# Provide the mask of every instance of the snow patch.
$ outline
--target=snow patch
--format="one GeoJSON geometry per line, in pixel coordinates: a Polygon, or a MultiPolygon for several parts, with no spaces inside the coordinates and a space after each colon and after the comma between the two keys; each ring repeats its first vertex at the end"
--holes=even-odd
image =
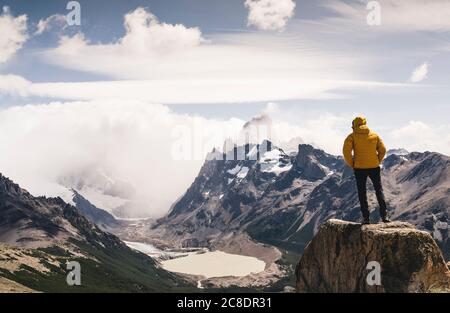
{"type": "Polygon", "coordinates": [[[259,163],[260,163],[260,167],[262,172],[271,173],[273,173],[278,176],[279,175],[284,172],[288,171],[292,168],[292,164],[286,164],[282,162],[281,161],[281,160],[283,156],[281,150],[277,149],[276,149],[269,151],[265,152],[262,159],[259,163]]]}
{"type": "Polygon", "coordinates": [[[232,175],[236,175],[241,170],[241,166],[237,165],[232,169],[227,171],[227,173],[231,174],[232,175]]]}
{"type": "Polygon", "coordinates": [[[240,171],[238,172],[237,177],[240,179],[244,179],[247,175],[249,171],[249,168],[247,167],[242,167],[240,171]]]}
{"type": "MultiPolygon", "coordinates": [[[[244,179],[247,175],[249,171],[249,168],[244,166],[237,165],[237,166],[232,169],[226,172],[232,175],[236,175],[236,177],[240,180],[244,179]]],[[[228,180],[228,184],[229,184],[234,180],[229,178],[228,180]]]]}
{"type": "Polygon", "coordinates": [[[278,176],[280,174],[284,172],[289,171],[292,167],[292,165],[287,165],[283,166],[282,167],[280,162],[278,162],[275,164],[268,163],[262,164],[261,165],[261,171],[264,172],[269,173],[273,173],[278,176]]]}

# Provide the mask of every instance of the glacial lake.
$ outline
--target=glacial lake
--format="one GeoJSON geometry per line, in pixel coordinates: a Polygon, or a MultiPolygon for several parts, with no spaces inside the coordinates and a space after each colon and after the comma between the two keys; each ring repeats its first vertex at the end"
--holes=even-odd
{"type": "Polygon", "coordinates": [[[188,256],[178,258],[164,261],[161,262],[164,269],[174,272],[196,275],[201,275],[207,278],[215,277],[234,276],[240,277],[248,275],[252,273],[258,273],[264,271],[266,263],[254,257],[231,254],[220,251],[212,251],[214,252],[196,253],[189,253],[188,256]]]}
{"type": "MultiPolygon", "coordinates": [[[[265,262],[254,257],[232,254],[221,251],[208,251],[206,252],[191,252],[183,253],[181,257],[160,261],[163,268],[168,271],[187,274],[204,276],[205,278],[232,276],[239,277],[246,276],[252,273],[258,273],[264,271],[266,265],[265,262]]],[[[137,242],[126,242],[127,245],[134,249],[155,257],[162,254],[173,254],[159,250],[151,245],[137,242]]]]}

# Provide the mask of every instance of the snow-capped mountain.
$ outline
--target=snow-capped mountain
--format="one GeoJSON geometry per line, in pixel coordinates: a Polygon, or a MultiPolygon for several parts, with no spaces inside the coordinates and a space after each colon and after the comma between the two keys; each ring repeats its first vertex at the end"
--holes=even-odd
{"type": "Polygon", "coordinates": [[[61,176],[57,182],[62,186],[69,190],[62,198],[67,202],[77,206],[81,200],[80,197],[89,201],[91,205],[106,211],[115,218],[126,218],[130,217],[127,207],[131,205],[134,200],[135,190],[131,184],[116,178],[111,173],[100,167],[94,167],[61,176]]]}
{"type": "MultiPolygon", "coordinates": [[[[246,233],[257,241],[290,248],[300,251],[309,242],[320,225],[331,217],[354,221],[360,218],[359,204],[352,170],[346,166],[342,158],[304,144],[299,144],[297,153],[286,154],[283,150],[265,141],[259,146],[250,144],[238,147],[226,153],[224,158],[219,151],[213,151],[188,190],[172,207],[168,215],[159,220],[152,230],[152,234],[167,240],[177,241],[186,246],[193,245],[209,245],[231,234],[246,233]]],[[[382,174],[386,196],[392,218],[410,222],[433,233],[449,257],[450,175],[450,158],[439,153],[426,153],[392,154],[385,160],[382,174]]],[[[369,182],[369,199],[372,209],[376,208],[376,201],[371,184],[369,182]]],[[[375,217],[378,210],[374,210],[375,217]]]]}

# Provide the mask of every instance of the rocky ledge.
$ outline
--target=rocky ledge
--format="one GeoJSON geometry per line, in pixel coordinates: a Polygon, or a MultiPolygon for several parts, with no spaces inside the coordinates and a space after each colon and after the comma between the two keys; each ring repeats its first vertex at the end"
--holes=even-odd
{"type": "Polygon", "coordinates": [[[306,248],[297,267],[296,273],[297,279],[296,286],[297,292],[424,292],[449,290],[450,284],[450,272],[439,248],[431,236],[426,232],[418,230],[410,224],[402,222],[395,222],[384,224],[363,225],[346,221],[331,219],[322,225],[319,231],[306,248]]]}

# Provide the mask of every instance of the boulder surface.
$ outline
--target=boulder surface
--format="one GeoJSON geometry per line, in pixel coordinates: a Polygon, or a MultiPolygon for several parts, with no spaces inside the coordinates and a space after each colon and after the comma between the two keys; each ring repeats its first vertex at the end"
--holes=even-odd
{"type": "Polygon", "coordinates": [[[426,232],[418,230],[410,224],[402,222],[395,222],[384,224],[363,225],[345,221],[332,219],[324,223],[316,235],[306,248],[297,266],[296,274],[297,278],[296,286],[297,292],[427,292],[435,290],[449,290],[450,272],[439,248],[433,238],[426,232]]]}

